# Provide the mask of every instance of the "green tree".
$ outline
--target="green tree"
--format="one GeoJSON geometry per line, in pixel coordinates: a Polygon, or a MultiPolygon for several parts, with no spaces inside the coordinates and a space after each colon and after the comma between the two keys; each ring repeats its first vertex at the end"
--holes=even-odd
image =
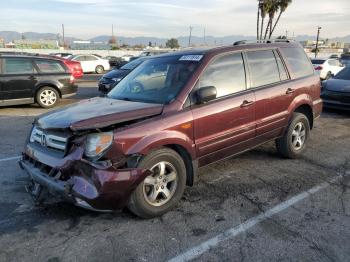
{"type": "Polygon", "coordinates": [[[180,46],[178,40],[174,38],[169,39],[166,43],[166,47],[174,49],[175,48],[179,48],[180,46]]]}

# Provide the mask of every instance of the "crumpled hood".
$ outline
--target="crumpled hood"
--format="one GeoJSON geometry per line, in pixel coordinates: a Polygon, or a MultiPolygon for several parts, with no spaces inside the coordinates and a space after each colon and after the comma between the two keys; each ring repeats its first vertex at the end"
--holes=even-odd
{"type": "Polygon", "coordinates": [[[83,100],[79,102],[57,110],[52,111],[43,115],[36,121],[39,126],[44,129],[62,129],[69,128],[74,131],[106,127],[110,125],[124,122],[160,114],[161,114],[164,105],[120,100],[103,97],[97,97],[91,99],[83,100]]]}
{"type": "Polygon", "coordinates": [[[350,92],[350,82],[349,80],[335,79],[330,79],[326,81],[325,80],[324,86],[327,90],[337,92],[350,92]]]}

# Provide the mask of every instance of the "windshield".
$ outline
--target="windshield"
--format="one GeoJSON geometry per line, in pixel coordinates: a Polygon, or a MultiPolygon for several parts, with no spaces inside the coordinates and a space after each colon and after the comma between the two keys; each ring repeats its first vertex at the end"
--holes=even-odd
{"type": "Polygon", "coordinates": [[[164,104],[168,103],[174,99],[183,87],[199,64],[198,60],[194,61],[190,60],[181,59],[181,56],[171,56],[169,57],[160,57],[146,60],[122,80],[108,95],[108,97],[125,100],[164,104]]]}
{"type": "Polygon", "coordinates": [[[350,67],[346,67],[339,72],[339,73],[334,76],[334,80],[335,79],[350,80],[350,67]]]}
{"type": "Polygon", "coordinates": [[[136,59],[122,66],[120,69],[125,70],[132,70],[134,69],[144,61],[147,59],[144,58],[140,58],[136,59]]]}

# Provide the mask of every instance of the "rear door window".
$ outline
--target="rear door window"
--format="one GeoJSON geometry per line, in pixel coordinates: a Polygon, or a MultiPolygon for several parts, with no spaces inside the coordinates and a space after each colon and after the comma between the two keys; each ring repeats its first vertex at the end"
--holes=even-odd
{"type": "Polygon", "coordinates": [[[250,70],[251,74],[251,86],[254,87],[264,86],[270,84],[276,83],[281,81],[279,70],[273,50],[260,50],[256,51],[247,52],[247,57],[250,70]]]}
{"type": "Polygon", "coordinates": [[[314,74],[313,66],[312,65],[309,59],[303,49],[299,48],[293,48],[287,47],[289,48],[281,48],[282,53],[283,53],[287,60],[295,77],[295,78],[299,78],[309,76],[313,74],[314,74]]]}
{"type": "Polygon", "coordinates": [[[246,89],[246,80],[244,64],[241,52],[222,56],[213,61],[207,68],[199,80],[199,88],[209,86],[214,86],[217,90],[217,98],[225,96],[236,93],[242,91],[246,89]]]}
{"type": "Polygon", "coordinates": [[[6,58],[4,59],[3,60],[3,73],[6,74],[33,74],[34,72],[34,68],[31,59],[21,58],[6,58]]]}
{"type": "Polygon", "coordinates": [[[65,71],[65,69],[59,61],[43,60],[35,60],[35,62],[41,73],[64,73],[65,71]]]}

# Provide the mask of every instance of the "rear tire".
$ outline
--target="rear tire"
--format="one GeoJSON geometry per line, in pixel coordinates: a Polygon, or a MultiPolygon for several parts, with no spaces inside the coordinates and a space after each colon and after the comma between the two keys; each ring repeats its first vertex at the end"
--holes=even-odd
{"type": "Polygon", "coordinates": [[[304,152],[306,147],[306,143],[309,137],[310,131],[310,126],[308,118],[304,114],[300,113],[294,113],[292,120],[289,125],[284,136],[276,140],[276,146],[278,153],[284,157],[293,159],[298,157],[304,152]]]}
{"type": "Polygon", "coordinates": [[[97,67],[96,65],[95,72],[98,74],[102,74],[104,71],[104,67],[100,65],[98,65],[97,67]]]}
{"type": "Polygon", "coordinates": [[[186,184],[186,170],[184,162],[180,155],[168,148],[163,148],[152,152],[143,158],[138,165],[139,168],[151,170],[152,174],[144,179],[137,187],[132,194],[127,206],[130,211],[136,215],[143,218],[150,218],[162,215],[172,209],[180,200],[183,194],[186,184]]]}
{"type": "Polygon", "coordinates": [[[43,108],[50,108],[55,106],[59,100],[60,98],[58,91],[54,88],[50,87],[43,87],[39,89],[36,95],[36,102],[43,108]]]}

